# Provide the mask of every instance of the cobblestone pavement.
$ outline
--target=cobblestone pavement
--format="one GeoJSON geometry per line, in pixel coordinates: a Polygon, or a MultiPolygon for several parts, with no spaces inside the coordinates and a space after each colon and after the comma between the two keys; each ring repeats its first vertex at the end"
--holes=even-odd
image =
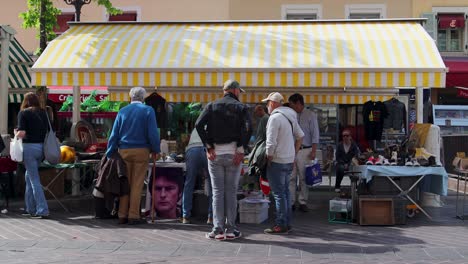
{"type": "Polygon", "coordinates": [[[103,220],[93,219],[90,209],[90,200],[66,203],[73,211],[68,214],[51,202],[52,213],[50,219],[33,219],[21,216],[19,207],[22,203],[16,203],[10,206],[10,212],[0,215],[0,263],[206,263],[389,263],[451,263],[468,263],[468,225],[463,221],[455,219],[455,199],[453,194],[443,198],[446,204],[441,208],[428,208],[429,213],[435,218],[430,222],[422,213],[409,220],[407,225],[393,226],[363,226],[347,224],[330,224],[327,220],[327,200],[334,196],[330,192],[319,190],[311,197],[310,212],[306,213],[296,212],[293,232],[288,235],[267,235],[262,232],[271,222],[263,224],[239,224],[244,237],[233,241],[210,241],[204,238],[204,234],[211,229],[200,219],[195,224],[185,225],[174,222],[161,221],[137,226],[118,226],[115,220],[103,220]]]}

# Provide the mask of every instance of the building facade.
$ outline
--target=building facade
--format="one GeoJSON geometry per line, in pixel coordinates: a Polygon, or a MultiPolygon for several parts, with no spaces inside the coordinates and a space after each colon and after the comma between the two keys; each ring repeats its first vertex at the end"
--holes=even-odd
{"type": "MultiPolygon", "coordinates": [[[[287,0],[197,0],[196,2],[187,0],[176,0],[172,1],[162,0],[135,0],[131,1],[123,0],[111,0],[114,6],[124,11],[123,15],[113,17],[108,15],[103,7],[98,6],[94,3],[82,7],[81,22],[122,20],[133,21],[156,21],[197,20],[269,20],[292,19],[350,19],[365,18],[369,19],[390,18],[406,18],[413,17],[413,6],[412,1],[402,0],[379,0],[371,1],[355,0],[351,1],[343,0],[324,1],[320,0],[297,1],[287,0]]],[[[38,47],[39,42],[36,37],[37,33],[35,29],[23,29],[21,25],[23,21],[17,16],[28,9],[25,1],[11,1],[7,8],[0,9],[1,24],[9,24],[18,32],[16,37],[26,50],[31,53],[38,47]]],[[[74,7],[67,5],[62,1],[53,1],[63,13],[58,20],[60,28],[55,31],[59,34],[66,29],[66,21],[74,21],[74,7]]]]}

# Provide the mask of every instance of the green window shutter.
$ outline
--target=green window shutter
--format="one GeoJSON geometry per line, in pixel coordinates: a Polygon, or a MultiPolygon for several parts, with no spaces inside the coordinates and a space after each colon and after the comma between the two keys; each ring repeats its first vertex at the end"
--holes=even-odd
{"type": "Polygon", "coordinates": [[[423,18],[425,18],[427,19],[425,23],[423,23],[423,26],[424,28],[431,37],[436,41],[437,41],[437,23],[436,14],[438,13],[424,13],[420,16],[423,18]]]}

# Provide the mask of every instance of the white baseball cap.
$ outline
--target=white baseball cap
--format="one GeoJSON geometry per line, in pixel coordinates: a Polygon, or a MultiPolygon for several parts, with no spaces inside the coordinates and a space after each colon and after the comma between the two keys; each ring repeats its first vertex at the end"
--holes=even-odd
{"type": "Polygon", "coordinates": [[[266,98],[261,101],[263,102],[273,101],[279,103],[283,103],[284,99],[284,98],[280,93],[276,92],[273,92],[269,94],[267,98],[266,98]]]}

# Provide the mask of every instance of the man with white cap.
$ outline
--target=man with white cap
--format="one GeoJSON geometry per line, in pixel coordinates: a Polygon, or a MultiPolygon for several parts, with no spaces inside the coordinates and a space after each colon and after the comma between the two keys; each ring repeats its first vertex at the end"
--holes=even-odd
{"type": "Polygon", "coordinates": [[[275,202],[276,210],[276,216],[275,225],[271,228],[265,229],[264,232],[268,234],[283,234],[288,233],[291,229],[291,222],[292,212],[290,203],[291,199],[289,189],[289,178],[293,168],[295,156],[301,145],[304,134],[297,121],[297,114],[293,109],[283,106],[284,99],[281,93],[273,92],[261,102],[267,102],[267,106],[270,117],[267,124],[266,141],[266,153],[268,161],[267,170],[267,178],[272,191],[275,202]]]}
{"type": "Polygon", "coordinates": [[[241,170],[241,163],[244,158],[244,154],[248,147],[248,143],[252,132],[250,115],[248,107],[239,101],[239,97],[240,93],[244,92],[237,81],[229,80],[224,83],[223,89],[224,93],[224,97],[206,105],[203,111],[196,122],[196,129],[207,151],[208,163],[208,168],[212,185],[213,228],[211,232],[206,234],[206,238],[216,240],[235,239],[241,237],[241,232],[236,228],[237,206],[237,192],[241,170]]]}

